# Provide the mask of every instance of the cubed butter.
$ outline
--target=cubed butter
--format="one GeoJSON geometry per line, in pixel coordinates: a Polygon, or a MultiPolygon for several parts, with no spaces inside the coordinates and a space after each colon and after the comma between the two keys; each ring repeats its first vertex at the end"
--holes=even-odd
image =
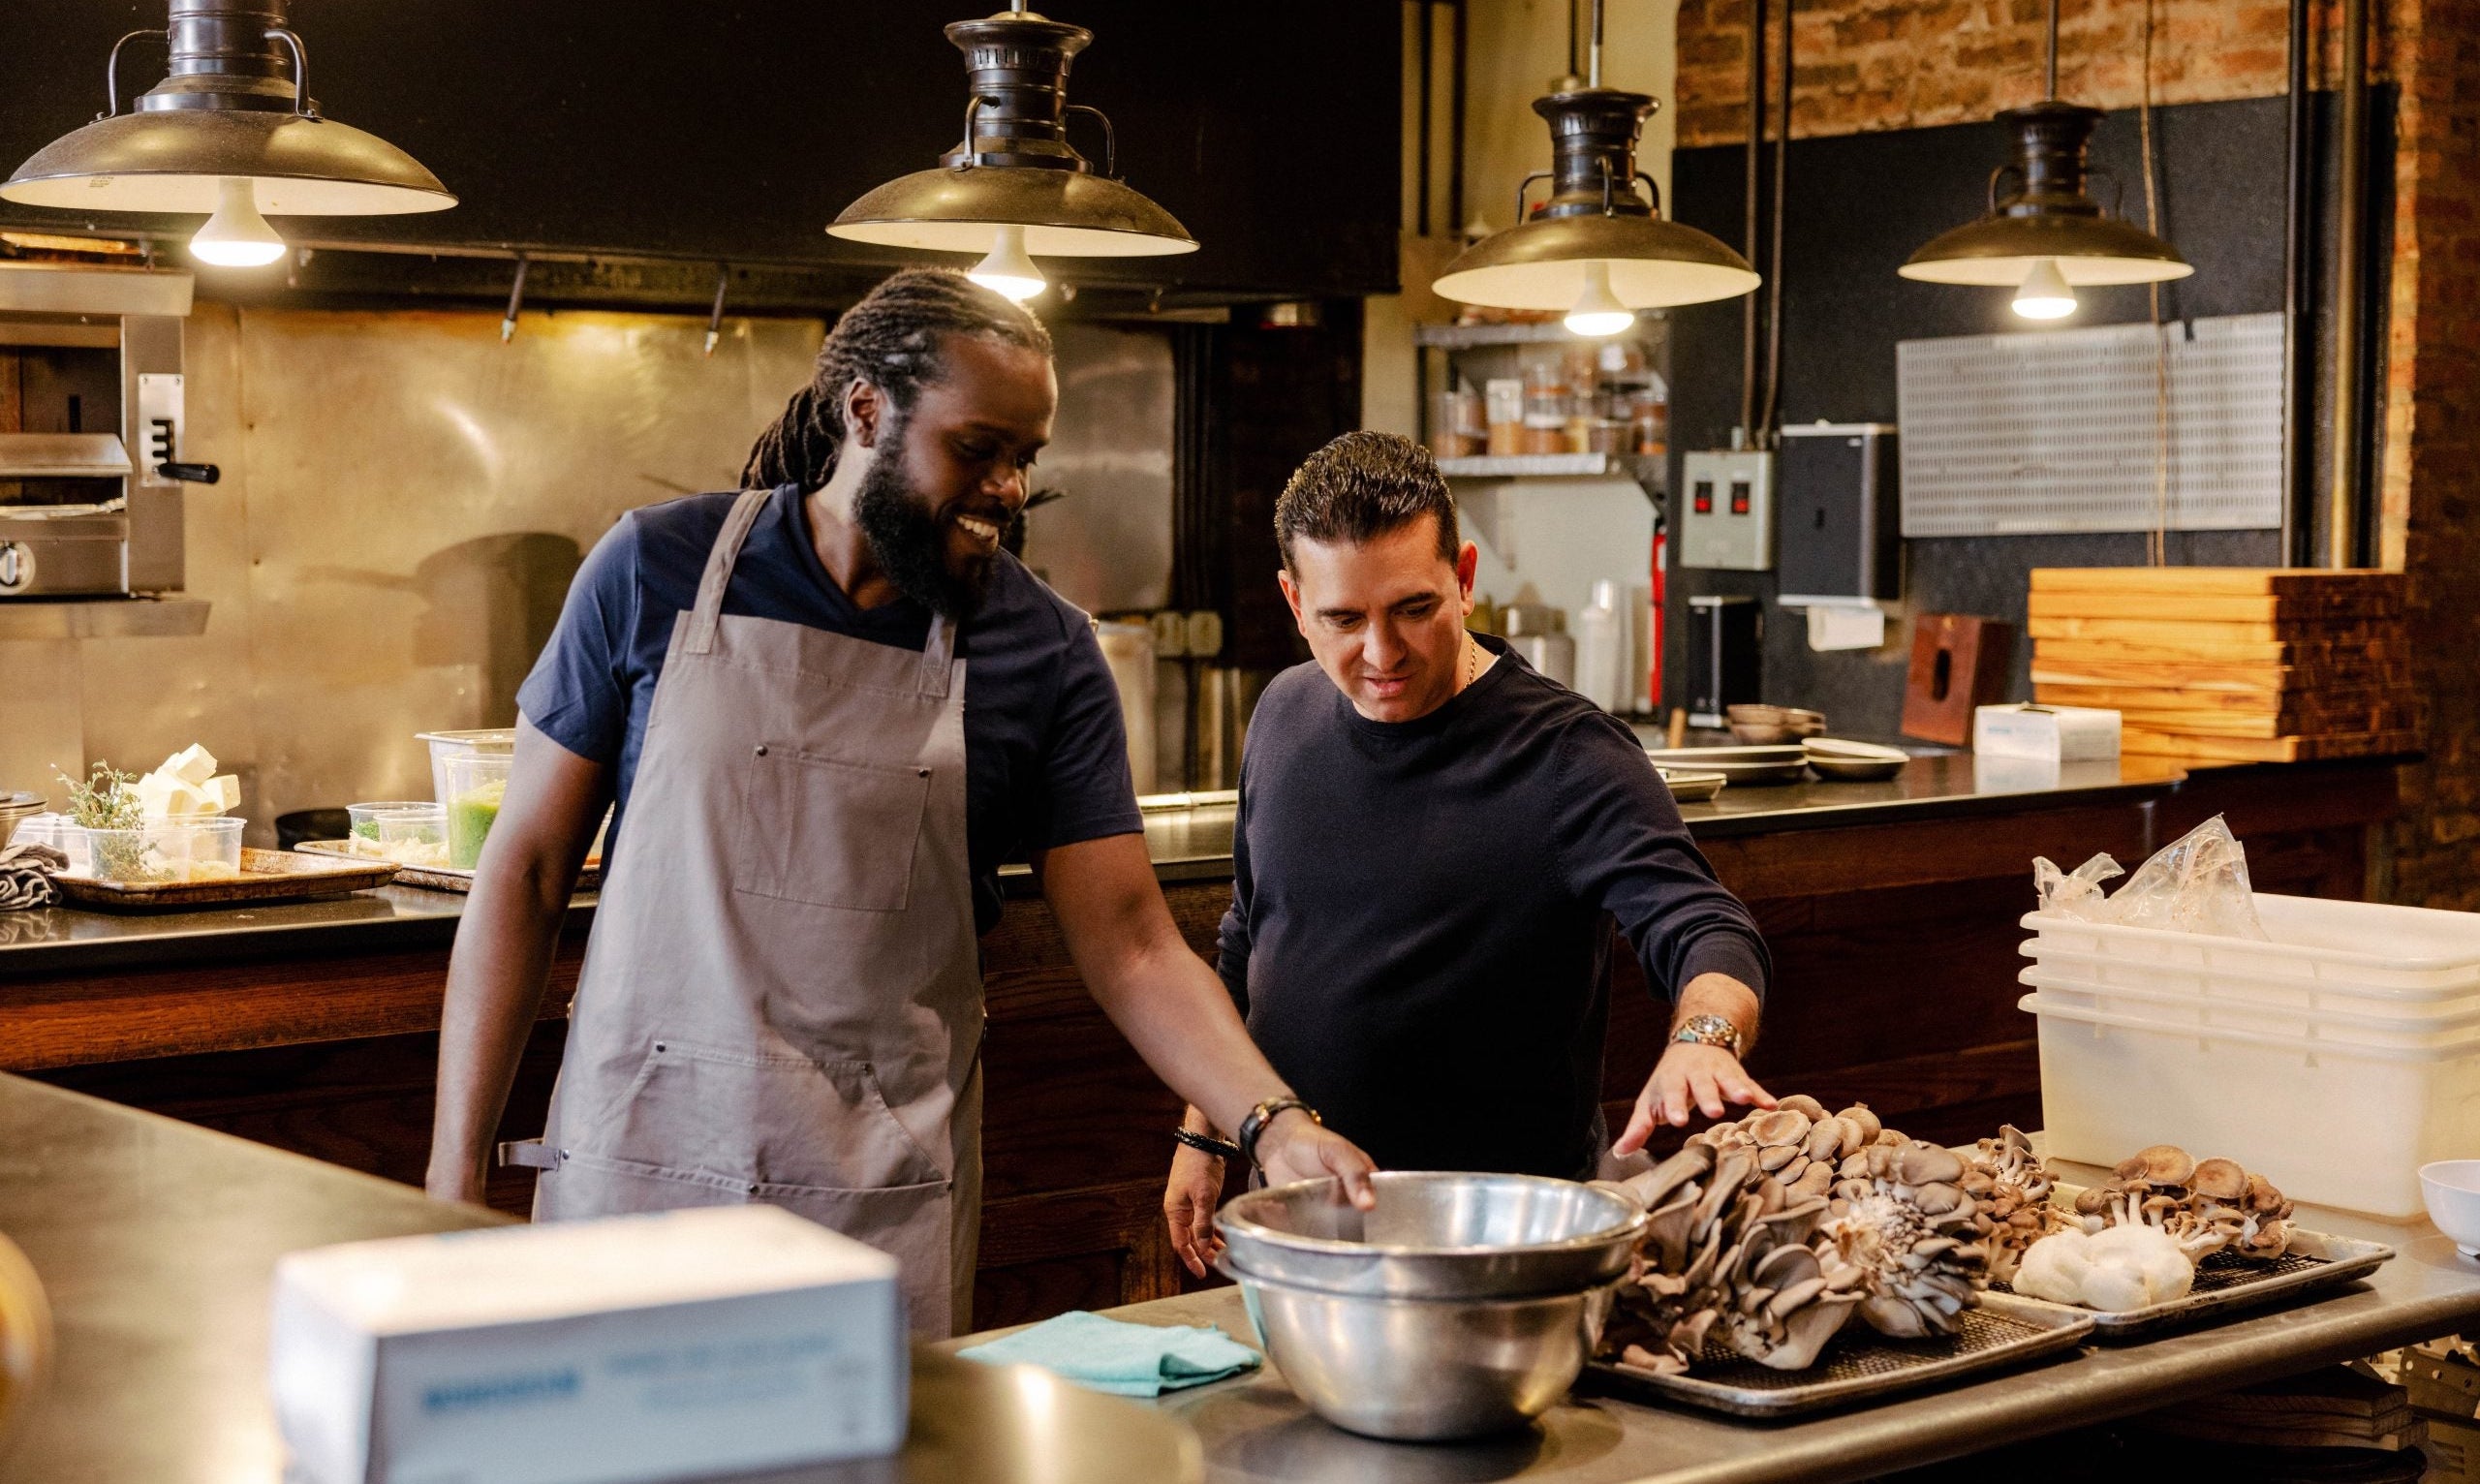
{"type": "Polygon", "coordinates": [[[168,819],[187,818],[210,812],[206,795],[190,784],[176,777],[159,771],[140,778],[136,786],[142,814],[149,819],[168,819]]]}
{"type": "Polygon", "coordinates": [[[178,779],[194,787],[205,786],[217,771],[217,759],[202,746],[194,743],[169,758],[157,771],[178,779]]]}
{"type": "Polygon", "coordinates": [[[909,1349],[894,1258],[777,1208],[739,1205],[364,1242],[291,1253],[276,1264],[270,1352],[274,1409],[299,1476],[316,1484],[416,1484],[467,1479],[514,1484],[604,1484],[775,1469],[894,1453],[908,1423],[909,1349]]]}
{"type": "Polygon", "coordinates": [[[209,814],[224,814],[239,808],[240,792],[236,775],[226,774],[212,777],[202,790],[209,814]]]}

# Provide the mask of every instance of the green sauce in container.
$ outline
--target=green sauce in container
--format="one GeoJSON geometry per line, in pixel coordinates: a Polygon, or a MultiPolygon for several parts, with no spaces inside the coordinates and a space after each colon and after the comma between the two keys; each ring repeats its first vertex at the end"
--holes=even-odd
{"type": "Polygon", "coordinates": [[[502,807],[507,782],[504,778],[489,780],[451,800],[446,808],[450,850],[450,865],[456,870],[476,869],[484,842],[502,807]]]}

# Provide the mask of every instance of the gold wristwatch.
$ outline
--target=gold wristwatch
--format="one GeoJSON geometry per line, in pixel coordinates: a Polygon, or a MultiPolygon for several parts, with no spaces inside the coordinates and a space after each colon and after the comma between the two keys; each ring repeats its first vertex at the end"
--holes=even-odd
{"type": "Polygon", "coordinates": [[[1736,1026],[1724,1017],[1709,1014],[1690,1016],[1677,1028],[1671,1038],[1673,1043],[1683,1042],[1717,1046],[1736,1056],[1741,1052],[1744,1038],[1736,1026]]]}

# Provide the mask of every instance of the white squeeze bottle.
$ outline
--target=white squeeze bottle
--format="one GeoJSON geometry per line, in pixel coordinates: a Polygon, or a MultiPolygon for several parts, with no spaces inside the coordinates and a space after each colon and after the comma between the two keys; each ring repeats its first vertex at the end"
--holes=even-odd
{"type": "Polygon", "coordinates": [[[1621,703],[1620,674],[1624,650],[1622,621],[1617,609],[1616,583],[1607,579],[1595,582],[1592,603],[1579,613],[1576,624],[1576,675],[1578,692],[1606,711],[1617,711],[1621,703]]]}

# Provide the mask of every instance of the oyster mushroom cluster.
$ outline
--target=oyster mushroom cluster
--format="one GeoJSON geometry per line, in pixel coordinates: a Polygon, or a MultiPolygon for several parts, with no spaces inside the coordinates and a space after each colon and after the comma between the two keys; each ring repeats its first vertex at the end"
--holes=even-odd
{"type": "Polygon", "coordinates": [[[1866,1296],[1864,1270],[1841,1260],[1835,1246],[1817,1233],[1829,1206],[1823,1195],[1797,1196],[1764,1170],[1752,1150],[1696,1142],[1621,1187],[1652,1211],[1649,1226],[1601,1345],[1628,1364],[1669,1375],[1687,1370],[1717,1338],[1740,1355],[1778,1370],[1805,1369],[1866,1296]]]}
{"type": "Polygon", "coordinates": [[[2074,1210],[2089,1232],[2134,1221],[2162,1229],[2196,1262],[2222,1250],[2251,1260],[2273,1261],[2289,1251],[2292,1203],[2271,1182],[2225,1158],[2195,1159],[2178,1146],[2163,1144],[2147,1148],[2116,1165],[2111,1181],[2079,1193],[2074,1210]]]}
{"type": "Polygon", "coordinates": [[[2054,1183],[2033,1153],[2029,1137],[2009,1124],[1997,1136],[1980,1138],[1968,1156],[1961,1186],[1973,1202],[1973,1230],[1986,1254],[1991,1281],[2010,1280],[2027,1250],[2043,1237],[2060,1229],[2070,1220],[2049,1202],[2054,1183]]]}
{"type": "Polygon", "coordinates": [[[1844,1160],[1822,1231],[1844,1259],[1868,1275],[1859,1315],[1888,1337],[1909,1339],[1953,1333],[1987,1283],[1987,1253],[1975,1237],[1975,1203],[1962,1187],[1968,1166],[1959,1155],[1926,1140],[1906,1140],[1897,1144],[1878,1143],[1844,1160]]]}
{"type": "Polygon", "coordinates": [[[1971,1228],[1975,1205],[1960,1187],[1965,1162],[1950,1152],[1885,1128],[1864,1105],[1831,1115],[1814,1099],[1794,1096],[1771,1110],[1703,1130],[1664,1164],[1621,1186],[1653,1214],[1604,1344],[1628,1364],[1664,1372],[1684,1371],[1718,1338],[1735,1353],[1776,1369],[1804,1370],[1852,1314],[1892,1338],[1950,1333],[1983,1283],[1984,1259],[1971,1228]]]}
{"type": "Polygon", "coordinates": [[[1906,1136],[1886,1128],[1865,1104],[1856,1103],[1837,1114],[1829,1114],[1822,1104],[1803,1094],[1782,1098],[1775,1109],[1755,1111],[1735,1122],[1715,1125],[1690,1137],[1688,1144],[1752,1153],[1761,1169],[1801,1196],[1826,1196],[1843,1174],[1843,1167],[1869,1148],[1882,1144],[1901,1145],[1906,1136]]]}

